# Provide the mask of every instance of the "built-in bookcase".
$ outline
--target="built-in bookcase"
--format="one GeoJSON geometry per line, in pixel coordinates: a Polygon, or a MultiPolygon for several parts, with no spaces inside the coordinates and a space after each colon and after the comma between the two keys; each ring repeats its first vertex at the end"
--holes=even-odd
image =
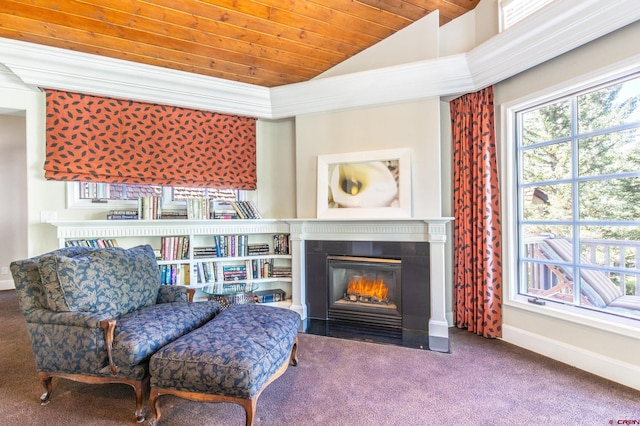
{"type": "Polygon", "coordinates": [[[163,285],[182,285],[195,290],[194,301],[208,296],[201,290],[206,287],[225,290],[233,288],[242,288],[262,290],[284,290],[287,299],[273,304],[289,308],[292,288],[289,224],[276,220],[260,219],[256,220],[121,220],[57,221],[48,222],[56,228],[60,247],[71,245],[90,245],[98,247],[112,245],[127,248],[142,244],[149,244],[155,249],[163,285]]]}

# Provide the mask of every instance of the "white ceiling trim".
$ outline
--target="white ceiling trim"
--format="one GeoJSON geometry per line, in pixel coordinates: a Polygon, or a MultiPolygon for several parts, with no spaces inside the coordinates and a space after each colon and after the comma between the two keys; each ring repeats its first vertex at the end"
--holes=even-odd
{"type": "Polygon", "coordinates": [[[640,19],[640,3],[636,0],[559,0],[467,53],[355,73],[312,80],[307,82],[269,88],[61,49],[0,38],[0,61],[27,85],[86,93],[271,119],[278,119],[304,114],[414,100],[437,96],[450,96],[477,90],[510,77],[640,19]]]}

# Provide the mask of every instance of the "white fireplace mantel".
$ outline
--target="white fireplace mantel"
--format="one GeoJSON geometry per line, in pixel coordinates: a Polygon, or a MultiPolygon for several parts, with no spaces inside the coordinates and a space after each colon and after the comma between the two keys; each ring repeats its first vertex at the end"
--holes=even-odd
{"type": "Polygon", "coordinates": [[[292,309],[297,311],[303,320],[307,318],[307,304],[305,286],[305,249],[304,242],[308,240],[361,241],[430,242],[430,298],[429,345],[432,350],[445,352],[449,350],[448,337],[448,323],[446,319],[445,280],[445,245],[447,238],[447,224],[452,221],[453,217],[437,217],[438,218],[374,219],[284,219],[290,225],[292,264],[292,309]]]}

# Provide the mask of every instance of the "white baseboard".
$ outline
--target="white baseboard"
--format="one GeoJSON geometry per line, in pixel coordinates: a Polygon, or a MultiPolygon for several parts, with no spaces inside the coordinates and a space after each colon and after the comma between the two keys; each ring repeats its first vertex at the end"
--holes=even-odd
{"type": "Polygon", "coordinates": [[[0,291],[7,290],[11,290],[15,289],[15,286],[13,280],[0,280],[0,291]]]}
{"type": "Polygon", "coordinates": [[[611,358],[559,341],[503,324],[502,335],[502,340],[580,369],[635,389],[640,390],[640,366],[635,365],[611,358]]]}

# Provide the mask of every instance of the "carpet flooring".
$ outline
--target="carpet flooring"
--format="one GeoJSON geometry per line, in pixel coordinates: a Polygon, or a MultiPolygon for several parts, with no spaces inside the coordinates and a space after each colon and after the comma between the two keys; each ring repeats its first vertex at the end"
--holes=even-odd
{"type": "MultiPolygon", "coordinates": [[[[450,354],[307,334],[299,335],[298,367],[291,367],[262,393],[258,401],[255,425],[324,425],[328,426],[401,425],[592,425],[625,424],[618,421],[640,421],[640,392],[606,380],[498,340],[488,340],[463,331],[452,329],[450,354]]],[[[54,391],[50,405],[39,406],[39,397],[43,391],[38,381],[24,321],[13,290],[0,292],[0,402],[0,425],[135,425],[133,389],[123,384],[93,385],[54,379],[54,391]]],[[[228,403],[197,403],[170,396],[160,398],[162,411],[161,426],[244,425],[244,412],[241,407],[228,403]]]]}

